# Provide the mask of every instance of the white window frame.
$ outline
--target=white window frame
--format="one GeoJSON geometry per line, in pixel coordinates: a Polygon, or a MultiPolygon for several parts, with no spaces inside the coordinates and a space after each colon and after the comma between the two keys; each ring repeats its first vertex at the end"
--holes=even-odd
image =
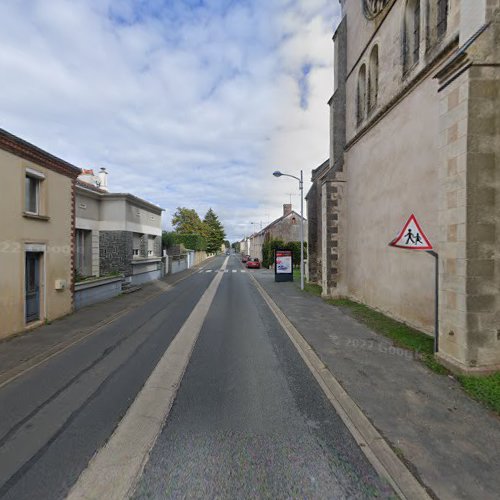
{"type": "Polygon", "coordinates": [[[155,255],[155,237],[150,235],[148,237],[148,246],[147,253],[148,257],[154,257],[155,255]]]}
{"type": "Polygon", "coordinates": [[[140,233],[133,233],[133,258],[136,259],[141,257],[141,237],[140,233]],[[138,246],[137,247],[136,249],[136,242],[138,246]]]}
{"type": "Polygon", "coordinates": [[[42,180],[40,177],[33,175],[27,169],[25,177],[25,212],[29,214],[40,215],[40,185],[42,180]],[[30,210],[31,201],[30,194],[32,189],[26,189],[26,181],[29,179],[30,182],[35,182],[35,211],[30,210]]]}

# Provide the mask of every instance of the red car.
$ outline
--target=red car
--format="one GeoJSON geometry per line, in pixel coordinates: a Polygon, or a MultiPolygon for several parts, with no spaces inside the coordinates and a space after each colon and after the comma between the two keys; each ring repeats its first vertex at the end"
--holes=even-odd
{"type": "Polygon", "coordinates": [[[242,258],[242,263],[246,263],[250,258],[250,256],[248,255],[243,255],[242,258]]]}
{"type": "Polygon", "coordinates": [[[252,258],[247,261],[246,266],[248,268],[256,269],[260,269],[261,265],[259,259],[257,258],[252,258]]]}

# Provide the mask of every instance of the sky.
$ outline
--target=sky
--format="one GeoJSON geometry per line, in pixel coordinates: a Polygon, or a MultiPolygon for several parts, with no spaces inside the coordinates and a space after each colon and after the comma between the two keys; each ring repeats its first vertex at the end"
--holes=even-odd
{"type": "Polygon", "coordinates": [[[271,176],[276,169],[297,176],[302,168],[307,193],[311,171],[329,157],[329,111],[327,103],[333,91],[333,32],[339,18],[339,2],[330,0],[4,0],[0,1],[0,127],[81,168],[108,169],[110,191],[131,193],[165,208],[163,226],[171,230],[171,218],[178,205],[196,209],[202,218],[210,207],[218,214],[230,241],[235,241],[282,215],[282,204],[291,202],[297,211],[301,210],[298,182],[291,178],[271,176]]]}

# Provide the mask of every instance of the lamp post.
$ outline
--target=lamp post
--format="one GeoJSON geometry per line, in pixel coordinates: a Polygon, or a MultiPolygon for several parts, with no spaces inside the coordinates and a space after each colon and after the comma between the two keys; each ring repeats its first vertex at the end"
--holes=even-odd
{"type": "Polygon", "coordinates": [[[300,174],[300,178],[290,174],[283,173],[279,171],[273,172],[273,176],[277,177],[286,176],[291,177],[299,181],[299,186],[301,201],[301,253],[300,271],[301,277],[301,282],[300,287],[302,291],[304,288],[304,237],[303,220],[304,222],[303,213],[303,172],[301,169],[300,174]]]}

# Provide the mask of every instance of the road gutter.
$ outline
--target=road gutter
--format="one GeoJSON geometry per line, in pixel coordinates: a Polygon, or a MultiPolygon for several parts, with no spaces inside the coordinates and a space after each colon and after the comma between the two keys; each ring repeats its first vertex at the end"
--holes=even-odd
{"type": "MultiPolygon", "coordinates": [[[[136,398],[104,447],[95,454],[67,496],[67,500],[97,499],[118,500],[129,498],[133,493],[137,481],[140,477],[149,457],[150,452],[168,416],[199,334],[224,274],[216,272],[214,278],[162,357],[136,398]]],[[[220,270],[225,271],[229,259],[226,258],[220,270]]]]}
{"type": "Polygon", "coordinates": [[[430,500],[431,497],[402,461],[398,457],[386,441],[347,393],[303,337],[256,279],[250,275],[257,289],[266,302],[333,406],[365,455],[379,475],[388,481],[400,498],[411,500],[430,500]]]}

